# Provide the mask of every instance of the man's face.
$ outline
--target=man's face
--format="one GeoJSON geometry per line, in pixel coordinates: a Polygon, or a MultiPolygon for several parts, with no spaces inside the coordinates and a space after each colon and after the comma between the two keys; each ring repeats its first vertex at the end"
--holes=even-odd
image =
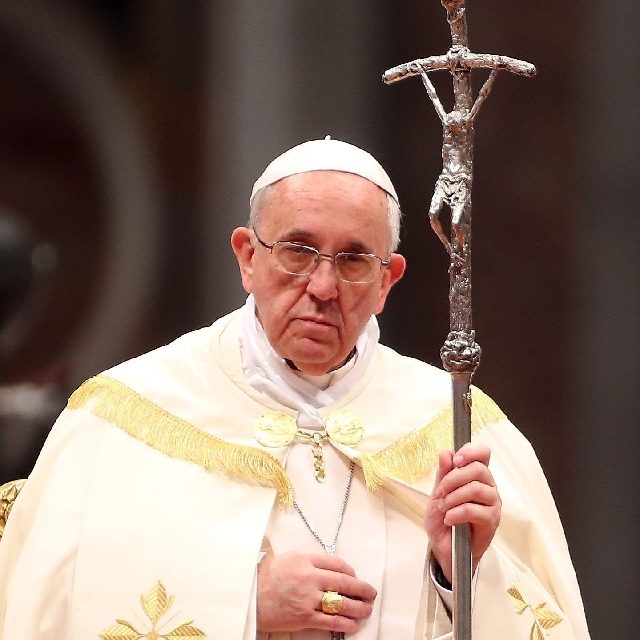
{"type": "MultiPolygon", "coordinates": [[[[254,295],[259,319],[272,346],[279,355],[293,362],[300,371],[315,375],[323,374],[342,365],[347,359],[370,316],[382,311],[389,289],[404,274],[404,257],[392,254],[390,266],[382,269],[373,283],[353,284],[339,279],[330,260],[322,259],[315,270],[308,276],[290,275],[279,270],[269,249],[251,241],[252,232],[244,227],[234,230],[232,245],[239,262],[244,288],[254,295]]],[[[386,259],[389,248],[386,193],[369,181],[353,174],[333,171],[315,171],[288,177],[276,183],[261,212],[258,233],[263,242],[290,241],[314,247],[322,253],[354,252],[371,253],[386,259]]]]}

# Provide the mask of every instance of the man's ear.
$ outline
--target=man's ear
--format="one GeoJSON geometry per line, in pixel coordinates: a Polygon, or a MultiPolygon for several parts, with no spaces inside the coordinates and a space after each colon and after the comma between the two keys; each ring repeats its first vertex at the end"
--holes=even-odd
{"type": "Polygon", "coordinates": [[[246,227],[238,227],[233,232],[231,236],[231,245],[238,262],[243,286],[248,293],[252,293],[253,265],[253,260],[254,248],[251,241],[251,231],[246,227]]]}
{"type": "Polygon", "coordinates": [[[384,270],[378,301],[373,314],[379,314],[383,309],[389,292],[393,285],[403,277],[406,267],[406,259],[400,254],[392,253],[390,259],[390,263],[384,270]]]}

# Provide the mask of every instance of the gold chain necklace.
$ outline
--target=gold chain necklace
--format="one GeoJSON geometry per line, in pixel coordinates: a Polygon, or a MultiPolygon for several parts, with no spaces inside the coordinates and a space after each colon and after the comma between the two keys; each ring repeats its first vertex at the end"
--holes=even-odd
{"type": "Polygon", "coordinates": [[[325,430],[319,431],[308,431],[297,429],[295,436],[312,441],[311,442],[315,477],[318,482],[325,482],[325,468],[323,456],[323,441],[329,438],[329,436],[325,430]]]}

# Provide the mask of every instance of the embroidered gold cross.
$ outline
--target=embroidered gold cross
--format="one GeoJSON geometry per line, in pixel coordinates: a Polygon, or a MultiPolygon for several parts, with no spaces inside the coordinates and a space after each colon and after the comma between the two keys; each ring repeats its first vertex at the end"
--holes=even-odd
{"type": "Polygon", "coordinates": [[[544,632],[562,622],[561,617],[544,608],[546,603],[539,604],[534,607],[526,601],[514,583],[508,590],[508,594],[515,608],[518,615],[522,615],[527,608],[531,609],[534,615],[534,622],[530,636],[530,640],[544,640],[544,636],[549,634],[544,632]]]}
{"type": "Polygon", "coordinates": [[[204,640],[206,636],[204,632],[192,625],[193,620],[186,620],[167,631],[161,631],[158,627],[158,623],[161,617],[165,615],[172,606],[174,598],[173,596],[168,597],[164,586],[159,580],[146,597],[141,596],[141,606],[153,625],[150,631],[139,631],[130,623],[121,619],[116,619],[117,624],[106,629],[100,634],[101,640],[182,640],[187,637],[196,640],[204,640]]]}

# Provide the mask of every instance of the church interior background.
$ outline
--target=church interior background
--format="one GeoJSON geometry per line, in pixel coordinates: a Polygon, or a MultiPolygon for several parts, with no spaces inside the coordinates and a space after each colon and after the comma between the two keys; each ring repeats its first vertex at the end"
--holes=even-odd
{"type": "MultiPolygon", "coordinates": [[[[410,265],[380,319],[385,343],[436,365],[448,325],[447,257],[427,222],[428,201],[440,168],[441,125],[418,79],[387,87],[379,80],[384,70],[402,62],[447,51],[451,41],[439,0],[275,0],[266,4],[247,0],[3,0],[0,7],[0,483],[27,474],[56,415],[78,383],[105,368],[208,323],[242,303],[244,297],[229,244],[230,231],[247,220],[249,187],[270,159],[296,143],[330,134],[371,151],[387,168],[400,195],[405,220],[401,248],[410,265]]],[[[640,392],[640,183],[638,179],[640,92],[640,3],[616,8],[602,0],[535,1],[467,0],[471,49],[529,60],[539,68],[536,80],[501,74],[476,123],[474,199],[474,322],[484,359],[473,382],[490,394],[535,446],[557,501],[580,581],[593,638],[637,638],[640,610],[629,595],[640,592],[638,529],[640,522],[640,392]]],[[[451,82],[445,73],[435,81],[443,96],[451,82]]]]}

